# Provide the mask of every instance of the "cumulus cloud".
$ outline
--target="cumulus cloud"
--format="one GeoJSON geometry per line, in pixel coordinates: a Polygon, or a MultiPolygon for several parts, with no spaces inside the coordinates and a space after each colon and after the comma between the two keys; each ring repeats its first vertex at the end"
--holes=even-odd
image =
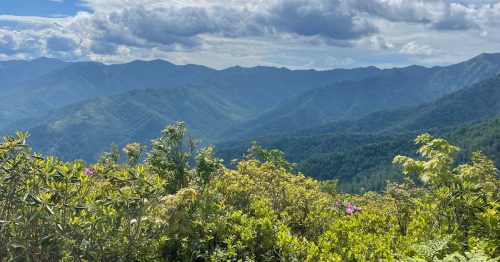
{"type": "Polygon", "coordinates": [[[341,59],[331,56],[324,56],[326,57],[319,58],[315,60],[312,60],[309,65],[312,67],[327,68],[337,67],[339,66],[343,67],[348,66],[356,62],[351,58],[347,58],[341,59]]]}
{"type": "Polygon", "coordinates": [[[11,34],[7,34],[4,32],[0,38],[0,53],[8,55],[14,53],[16,48],[17,43],[16,42],[11,34]]]}
{"type": "Polygon", "coordinates": [[[35,31],[15,31],[0,29],[0,54],[10,56],[8,55],[24,54],[32,52],[34,50],[40,50],[43,46],[38,37],[35,31]]]}
{"type": "Polygon", "coordinates": [[[412,41],[408,43],[401,48],[400,53],[414,55],[431,55],[433,52],[434,51],[429,45],[425,44],[420,44],[414,41],[412,41]]]}
{"type": "Polygon", "coordinates": [[[458,4],[451,4],[445,11],[440,19],[437,20],[433,25],[434,28],[438,30],[466,30],[474,28],[479,28],[479,26],[475,20],[473,16],[476,11],[475,9],[471,8],[458,4]]]}
{"type": "Polygon", "coordinates": [[[440,18],[449,6],[449,1],[441,0],[353,0],[352,6],[368,15],[380,17],[391,21],[400,22],[423,23],[429,23],[440,18]]]}
{"type": "Polygon", "coordinates": [[[293,1],[283,1],[271,8],[269,17],[264,17],[265,24],[279,31],[293,33],[305,36],[323,36],[331,39],[342,40],[357,39],[363,36],[372,34],[377,32],[377,28],[367,20],[357,15],[354,10],[351,10],[346,2],[342,1],[295,0],[293,1]]]}
{"type": "Polygon", "coordinates": [[[96,40],[93,40],[91,44],[90,49],[94,54],[103,55],[110,54],[108,55],[113,55],[117,53],[118,49],[118,45],[108,42],[96,40]]]}
{"type": "Polygon", "coordinates": [[[377,27],[355,12],[345,0],[272,0],[267,4],[262,1],[200,1],[195,4],[181,1],[159,1],[143,0],[139,1],[119,0],[99,1],[87,0],[86,5],[95,11],[92,13],[82,12],[70,18],[60,19],[26,17],[0,16],[0,20],[24,23],[36,23],[64,34],[74,34],[73,38],[62,39],[58,37],[45,39],[49,50],[60,51],[73,49],[75,43],[92,43],[86,47],[91,52],[103,53],[107,51],[114,52],[118,45],[137,47],[155,47],[167,50],[172,50],[197,48],[203,44],[201,36],[209,34],[232,38],[247,37],[261,37],[286,39],[292,37],[302,38],[306,41],[342,46],[351,46],[351,41],[370,35],[378,31],[377,27]]]}
{"type": "Polygon", "coordinates": [[[368,15],[379,17],[389,21],[398,22],[418,23],[426,25],[431,28],[439,30],[466,30],[479,27],[475,20],[474,14],[478,11],[474,6],[463,3],[452,3],[448,0],[354,0],[353,5],[358,9],[364,12],[368,15]]]}
{"type": "MultiPolygon", "coordinates": [[[[89,23],[94,25],[95,36],[120,44],[135,45],[157,44],[167,46],[178,45],[188,48],[196,47],[201,44],[199,36],[205,34],[211,34],[228,37],[286,37],[292,35],[314,39],[323,38],[325,43],[336,44],[346,40],[358,39],[364,36],[377,32],[377,28],[367,20],[358,16],[342,1],[310,0],[290,0],[286,1],[275,1],[264,8],[256,8],[239,0],[240,5],[230,5],[218,4],[196,6],[176,5],[169,4],[141,5],[133,4],[122,9],[114,10],[108,13],[97,12],[90,17],[89,23]]],[[[96,5],[98,10],[102,10],[102,5],[91,1],[88,5],[96,5]]]]}
{"type": "Polygon", "coordinates": [[[371,48],[375,50],[384,50],[393,48],[394,46],[393,44],[388,42],[381,36],[377,36],[369,39],[368,42],[371,48]]]}
{"type": "Polygon", "coordinates": [[[380,21],[389,24],[405,24],[420,25],[424,31],[459,31],[476,30],[485,35],[500,24],[500,3],[486,0],[462,0],[458,3],[447,0],[255,0],[208,0],[190,1],[176,0],[168,1],[146,0],[83,0],[82,2],[93,12],[81,12],[71,17],[57,18],[0,15],[0,21],[6,21],[25,25],[14,29],[5,27],[0,32],[0,53],[3,57],[20,53],[34,56],[41,55],[60,55],[65,52],[90,57],[100,57],[130,54],[132,49],[175,51],[196,51],[210,46],[206,39],[210,36],[232,39],[261,39],[261,41],[293,41],[316,45],[320,44],[338,47],[355,47],[359,45],[369,46],[371,50],[388,50],[401,45],[400,53],[421,55],[433,53],[432,46],[412,42],[397,43],[383,34],[380,21]]]}

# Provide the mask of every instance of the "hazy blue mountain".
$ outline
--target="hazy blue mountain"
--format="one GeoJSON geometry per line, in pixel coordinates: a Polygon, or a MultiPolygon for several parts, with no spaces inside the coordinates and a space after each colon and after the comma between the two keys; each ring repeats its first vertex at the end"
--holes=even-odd
{"type": "Polygon", "coordinates": [[[166,88],[184,84],[200,83],[213,74],[215,70],[200,66],[191,65],[177,66],[161,60],[147,61],[135,61],[130,63],[115,65],[106,65],[94,62],[80,62],[72,63],[58,70],[53,70],[46,74],[16,84],[16,88],[3,93],[0,99],[0,120],[5,122],[18,120],[24,118],[42,115],[50,110],[62,107],[73,103],[77,103],[87,99],[103,96],[116,94],[134,89],[151,88],[166,88]]]}
{"type": "Polygon", "coordinates": [[[21,84],[16,89],[3,93],[0,99],[0,121],[4,124],[3,133],[12,132],[17,129],[29,130],[32,134],[31,140],[36,148],[51,153],[56,153],[66,159],[79,158],[91,160],[101,151],[113,143],[122,144],[131,140],[153,138],[166,124],[181,120],[185,120],[195,136],[207,140],[234,123],[250,119],[285,98],[315,87],[334,82],[373,76],[384,71],[373,67],[346,70],[342,69],[326,71],[305,70],[297,71],[280,68],[263,67],[247,68],[235,67],[219,71],[200,66],[192,65],[179,66],[160,60],[148,61],[138,61],[117,65],[108,65],[92,62],[71,63],[65,67],[34,78],[21,84]]]}
{"type": "Polygon", "coordinates": [[[0,91],[4,92],[12,88],[16,88],[16,83],[20,83],[46,74],[69,65],[69,63],[63,62],[55,59],[45,58],[40,58],[29,61],[21,60],[4,61],[0,61],[0,91]]]}
{"type": "Polygon", "coordinates": [[[465,86],[468,86],[481,80],[489,78],[499,73],[500,53],[483,53],[469,60],[456,64],[444,67],[434,67],[435,70],[427,80],[431,86],[433,82],[434,84],[445,89],[445,91],[452,92],[465,86]]]}
{"type": "MultiPolygon", "coordinates": [[[[195,136],[205,141],[209,141],[227,127],[255,116],[282,98],[307,89],[310,83],[320,84],[328,82],[373,75],[382,70],[371,67],[350,70],[314,71],[297,71],[264,67],[254,68],[232,68],[218,72],[219,75],[212,78],[201,85],[189,85],[185,83],[180,87],[160,86],[161,81],[150,81],[148,86],[155,86],[157,89],[135,89],[124,94],[99,97],[53,110],[50,113],[15,121],[4,128],[4,132],[12,132],[17,129],[31,130],[33,146],[40,150],[57,153],[66,159],[81,158],[92,160],[95,155],[104,149],[108,148],[111,141],[120,145],[134,138],[147,139],[155,137],[166,124],[181,120],[186,121],[195,136]],[[46,142],[49,136],[62,137],[47,144],[46,142]],[[131,92],[141,94],[139,103],[136,96],[130,96],[131,92]],[[91,130],[83,128],[84,125],[93,126],[91,130]],[[147,119],[147,125],[142,124],[142,118],[147,119]],[[124,126],[134,126],[134,128],[124,128],[124,126]],[[81,146],[80,141],[86,141],[81,146]],[[262,96],[267,99],[258,99],[262,96]],[[85,116],[82,121],[81,115],[85,116]]],[[[71,85],[73,89],[81,88],[76,94],[94,90],[96,97],[99,92],[94,87],[99,86],[108,88],[107,94],[113,92],[113,85],[108,83],[102,84],[102,79],[109,79],[106,74],[109,66],[91,63],[77,63],[69,67],[86,68],[85,73],[69,76],[71,78],[84,76],[88,80],[87,86],[76,84],[71,85]],[[101,80],[101,85],[91,84],[101,80]]],[[[80,99],[65,86],[61,89],[67,90],[67,94],[53,95],[54,103],[58,103],[56,97],[64,97],[66,102],[80,99]]],[[[153,61],[166,66],[176,67],[163,61],[153,61]]],[[[48,90],[43,93],[56,90],[52,85],[46,85],[48,90]]],[[[151,64],[146,62],[133,62],[132,64],[151,64]]],[[[132,73],[128,71],[121,80],[132,73]]],[[[50,81],[56,81],[54,77],[49,76],[50,81]]],[[[70,83],[73,81],[63,81],[63,83],[70,83]]],[[[115,84],[118,79],[110,82],[115,84]]],[[[129,80],[128,85],[133,86],[129,80]]]]}
{"type": "Polygon", "coordinates": [[[218,89],[222,90],[226,96],[233,98],[235,102],[240,103],[247,107],[252,108],[259,112],[263,112],[274,106],[279,102],[320,86],[351,80],[356,80],[373,77],[382,74],[386,71],[373,67],[346,69],[337,69],[324,71],[308,70],[291,70],[284,68],[262,67],[245,68],[236,66],[223,70],[213,79],[211,79],[210,84],[218,89]]]}
{"type": "Polygon", "coordinates": [[[356,119],[377,111],[414,106],[431,101],[471,84],[490,77],[500,73],[500,54],[483,54],[464,62],[446,67],[438,67],[428,68],[417,66],[412,66],[399,69],[385,70],[381,75],[356,81],[347,81],[314,89],[299,95],[280,104],[254,119],[231,128],[224,133],[222,137],[256,137],[264,135],[286,133],[301,129],[315,127],[334,122],[356,119]]]}
{"type": "Polygon", "coordinates": [[[328,84],[351,79],[359,79],[379,74],[384,71],[373,67],[348,70],[341,69],[326,71],[318,71],[310,70],[294,71],[281,68],[263,67],[247,68],[235,67],[220,71],[197,65],[175,65],[164,60],[142,61],[135,61],[123,64],[107,65],[95,62],[86,62],[66,63],[51,59],[39,59],[28,62],[24,61],[14,61],[4,62],[5,74],[20,75],[33,73],[31,77],[21,77],[14,83],[7,78],[11,83],[3,88],[0,98],[0,126],[5,125],[13,121],[25,118],[38,117],[51,110],[93,98],[117,94],[135,89],[156,89],[171,88],[184,85],[203,85],[215,87],[217,92],[222,91],[229,96],[237,98],[237,102],[253,108],[259,112],[267,109],[283,99],[322,85],[328,84]],[[43,63],[52,62],[54,66],[47,66],[45,71],[39,69],[34,66],[43,63]]]}

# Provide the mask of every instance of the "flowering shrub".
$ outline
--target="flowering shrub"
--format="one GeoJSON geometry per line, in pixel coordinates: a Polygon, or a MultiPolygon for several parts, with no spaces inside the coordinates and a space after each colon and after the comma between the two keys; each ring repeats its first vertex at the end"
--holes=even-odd
{"type": "Polygon", "coordinates": [[[424,134],[418,137],[422,160],[399,156],[394,159],[408,176],[404,184],[390,184],[384,194],[369,192],[360,195],[336,194],[334,181],[319,182],[296,172],[294,166],[284,160],[283,153],[276,150],[267,151],[254,144],[245,160],[239,161],[235,169],[225,168],[221,160],[214,157],[212,146],[195,152],[194,143],[187,134],[183,122],[166,128],[148,151],[138,143],[128,144],[123,150],[127,158],[120,162],[118,148],[103,154],[97,163],[89,166],[81,161],[63,162],[54,157],[46,157],[35,153],[26,145],[27,133],[17,133],[15,137],[4,137],[0,147],[0,261],[32,260],[37,261],[218,261],[222,260],[295,261],[453,261],[457,259],[493,259],[499,256],[500,234],[499,174],[493,163],[480,153],[473,153],[471,164],[453,166],[453,153],[459,149],[442,140],[424,134]],[[414,173],[421,181],[412,181],[414,173]]]}
{"type": "Polygon", "coordinates": [[[96,173],[96,170],[93,168],[85,168],[84,174],[87,175],[92,175],[96,173]]]}
{"type": "Polygon", "coordinates": [[[351,215],[349,214],[353,214],[358,211],[361,211],[362,209],[361,207],[353,205],[351,202],[346,203],[348,204],[343,204],[339,201],[337,201],[335,202],[338,207],[345,210],[345,213],[351,215]]]}

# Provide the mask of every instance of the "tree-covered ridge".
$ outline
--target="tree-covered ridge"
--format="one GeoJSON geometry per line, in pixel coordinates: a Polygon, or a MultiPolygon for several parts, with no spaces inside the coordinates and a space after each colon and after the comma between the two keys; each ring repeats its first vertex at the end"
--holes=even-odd
{"type": "Polygon", "coordinates": [[[134,61],[122,64],[107,65],[96,62],[70,62],[66,63],[55,59],[38,59],[30,61],[0,61],[0,89],[3,95],[0,99],[0,127],[24,118],[43,117],[52,110],[56,110],[88,100],[106,96],[116,95],[139,89],[168,89],[188,85],[212,87],[215,92],[223,91],[226,96],[236,98],[240,102],[248,106],[268,108],[278,101],[289,96],[295,95],[318,86],[342,81],[359,79],[380,74],[383,70],[374,67],[353,69],[338,69],[326,71],[302,70],[292,70],[266,67],[246,68],[231,68],[224,70],[217,70],[197,65],[175,65],[164,60],[142,61],[134,61]],[[264,99],[256,100],[265,91],[267,95],[264,99]]]}
{"type": "Polygon", "coordinates": [[[397,180],[402,179],[398,171],[391,164],[392,157],[397,154],[413,154],[417,149],[411,145],[411,139],[419,133],[426,132],[449,138],[452,143],[456,143],[465,148],[465,154],[459,154],[458,158],[463,162],[474,149],[481,149],[498,165],[500,161],[498,146],[499,137],[495,133],[500,131],[500,126],[497,118],[500,114],[500,75],[491,78],[443,97],[433,102],[416,107],[389,111],[381,111],[356,120],[334,123],[315,128],[277,135],[251,138],[243,140],[221,142],[217,146],[219,155],[226,159],[238,158],[253,139],[265,147],[279,149],[287,153],[288,160],[299,163],[300,169],[304,174],[320,179],[341,179],[339,187],[342,191],[357,192],[362,188],[379,191],[385,189],[386,179],[397,180]]]}
{"type": "MultiPolygon", "coordinates": [[[[285,152],[288,160],[297,163],[300,171],[309,176],[322,180],[341,179],[337,189],[344,192],[360,192],[360,190],[381,191],[385,189],[387,180],[402,181],[403,177],[397,168],[393,166],[391,162],[394,155],[401,154],[415,156],[417,148],[410,140],[418,134],[414,132],[393,133],[387,132],[366,133],[339,133],[297,136],[288,135],[259,138],[259,145],[268,148],[276,148],[285,152]]],[[[500,117],[494,118],[462,125],[452,129],[433,129],[427,130],[432,134],[443,137],[449,141],[460,146],[463,150],[456,155],[458,162],[466,162],[473,150],[480,150],[498,165],[500,165],[499,145],[500,137],[500,117]]],[[[245,149],[250,143],[246,141],[217,144],[217,155],[227,160],[241,157],[245,149]]]]}
{"type": "Polygon", "coordinates": [[[440,98],[435,101],[415,107],[392,110],[386,110],[374,113],[356,120],[329,124],[320,127],[300,131],[299,134],[321,134],[345,132],[376,132],[385,131],[400,132],[420,130],[427,130],[431,128],[451,128],[469,122],[477,121],[493,117],[500,114],[500,74],[440,98]]]}
{"type": "Polygon", "coordinates": [[[38,150],[51,154],[60,155],[63,160],[82,159],[89,161],[95,161],[101,152],[107,149],[107,145],[114,143],[121,146],[125,145],[130,141],[146,142],[154,138],[158,130],[164,127],[164,123],[174,122],[178,119],[183,119],[190,123],[190,131],[199,138],[204,140],[226,126],[252,114],[252,110],[223,99],[218,94],[209,88],[187,86],[183,87],[160,90],[153,89],[143,90],[133,90],[123,94],[98,98],[53,111],[40,119],[33,119],[16,123],[16,125],[31,132],[32,146],[38,150]],[[52,139],[51,143],[45,142],[52,139]]]}
{"type": "MultiPolygon", "coordinates": [[[[184,119],[189,129],[207,144],[232,139],[248,138],[252,139],[269,134],[281,134],[342,120],[352,120],[380,110],[385,110],[425,103],[500,73],[500,54],[483,54],[463,62],[449,66],[428,68],[420,66],[384,69],[373,67],[321,71],[311,70],[290,70],[285,68],[263,67],[244,68],[236,67],[220,70],[194,65],[176,65],[162,60],[138,61],[122,64],[109,65],[93,62],[72,62],[66,63],[52,59],[39,59],[31,61],[14,61],[0,62],[0,133],[11,133],[17,130],[30,130],[33,148],[56,155],[65,160],[82,159],[93,162],[111,141],[125,147],[128,140],[145,143],[154,136],[154,131],[173,121],[184,119]],[[49,145],[45,142],[48,137],[59,138],[49,145]]],[[[364,127],[374,122],[366,121],[364,127]]]]}
{"type": "MultiPolygon", "coordinates": [[[[275,134],[281,134],[308,128],[314,130],[318,127],[327,124],[335,128],[340,121],[349,121],[340,125],[340,129],[347,124],[346,128],[355,128],[359,126],[370,129],[378,128],[383,129],[388,127],[381,125],[384,121],[409,121],[400,128],[410,128],[413,121],[417,127],[427,124],[432,121],[438,122],[444,120],[443,115],[438,116],[433,120],[425,117],[433,114],[411,115],[414,110],[396,110],[396,114],[380,115],[368,115],[375,112],[399,109],[403,107],[413,107],[428,103],[451,93],[454,94],[446,100],[466,100],[458,102],[471,102],[464,98],[470,90],[463,93],[455,92],[487,79],[494,78],[468,89],[483,89],[480,97],[476,97],[476,101],[481,101],[480,98],[487,98],[490,104],[495,104],[495,99],[498,95],[499,80],[497,76],[500,72],[500,54],[484,54],[467,61],[446,67],[438,67],[428,68],[417,66],[387,70],[384,74],[354,81],[347,81],[313,89],[279,104],[275,107],[254,119],[240,124],[223,134],[234,137],[256,137],[275,134]],[[355,126],[349,127],[350,121],[363,117],[362,120],[354,122],[355,126]],[[484,95],[493,88],[497,88],[489,97],[484,95]]],[[[460,109],[456,112],[450,111],[450,120],[442,124],[456,124],[460,119],[460,112],[472,109],[468,108],[461,108],[462,103],[444,105],[441,109],[460,109]]],[[[489,104],[479,104],[478,112],[489,104]]],[[[435,109],[429,106],[419,111],[435,109]]],[[[498,109],[498,101],[496,107],[490,110],[498,109]]]]}
{"type": "Polygon", "coordinates": [[[182,122],[164,129],[159,138],[153,140],[148,148],[138,143],[130,143],[120,152],[116,147],[101,156],[97,163],[88,165],[81,161],[65,162],[35,153],[26,144],[27,134],[17,133],[15,137],[4,137],[0,147],[0,247],[0,260],[72,261],[79,260],[106,261],[217,261],[223,260],[256,261],[439,261],[461,261],[472,259],[497,261],[500,254],[500,185],[499,174],[493,163],[479,152],[472,154],[472,163],[453,167],[453,156],[459,148],[424,133],[416,138],[421,158],[399,156],[394,159],[407,175],[404,183],[390,183],[383,193],[344,194],[335,192],[335,181],[318,181],[298,173],[295,165],[288,163],[279,150],[267,150],[255,145],[249,149],[244,159],[236,162],[234,168],[226,168],[213,154],[213,148],[209,147],[196,151],[194,142],[187,133],[182,122]]]}

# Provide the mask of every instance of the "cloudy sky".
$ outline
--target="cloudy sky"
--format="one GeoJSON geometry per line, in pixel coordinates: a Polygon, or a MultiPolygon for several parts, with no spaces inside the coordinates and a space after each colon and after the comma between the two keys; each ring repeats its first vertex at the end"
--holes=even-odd
{"type": "Polygon", "coordinates": [[[117,63],[140,59],[147,60],[160,58],[179,64],[193,63],[218,68],[224,68],[235,65],[250,66],[260,65],[323,69],[374,65],[382,67],[404,66],[412,64],[433,65],[444,65],[460,61],[484,52],[500,52],[500,0],[0,0],[0,60],[29,59],[40,57],[53,57],[69,61],[91,60],[109,63],[117,63]]]}

